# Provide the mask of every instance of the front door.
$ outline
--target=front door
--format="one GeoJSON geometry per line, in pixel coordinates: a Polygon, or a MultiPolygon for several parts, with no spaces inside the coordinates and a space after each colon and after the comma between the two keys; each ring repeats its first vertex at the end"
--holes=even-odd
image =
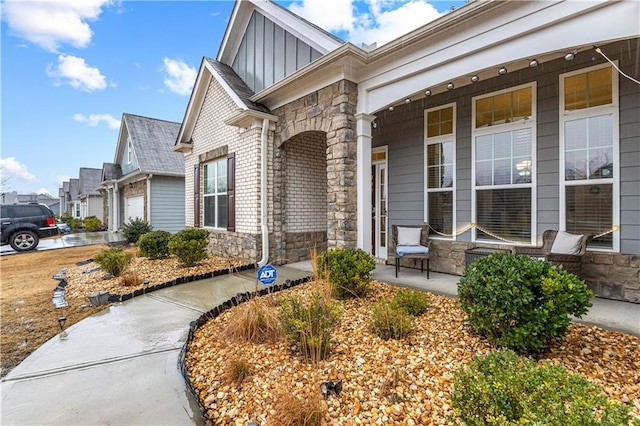
{"type": "Polygon", "coordinates": [[[387,146],[372,149],[372,177],[373,181],[372,190],[372,226],[373,238],[372,240],[373,248],[372,252],[376,258],[383,259],[387,259],[387,199],[388,189],[387,162],[387,146]]]}

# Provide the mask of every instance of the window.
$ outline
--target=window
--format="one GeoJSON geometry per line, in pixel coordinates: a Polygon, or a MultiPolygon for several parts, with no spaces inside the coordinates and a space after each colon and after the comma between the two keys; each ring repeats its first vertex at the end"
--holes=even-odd
{"type": "MultiPolygon", "coordinates": [[[[598,66],[560,75],[561,94],[560,98],[561,156],[560,184],[561,226],[568,232],[580,234],[597,234],[612,229],[613,225],[619,222],[617,199],[619,180],[618,165],[618,137],[617,74],[613,72],[612,67],[608,65],[598,66]]],[[[592,241],[590,247],[613,250],[618,250],[619,244],[617,233],[610,233],[592,241]]]]}
{"type": "Polygon", "coordinates": [[[534,183],[535,99],[535,83],[473,98],[474,127],[473,132],[473,174],[474,190],[472,194],[472,215],[476,224],[474,240],[497,241],[528,244],[534,242],[534,183]]]}
{"type": "Polygon", "coordinates": [[[79,218],[81,217],[81,210],[80,212],[81,206],[79,202],[75,202],[77,203],[74,203],[74,216],[72,217],[79,218]]]}
{"type": "Polygon", "coordinates": [[[227,158],[225,157],[204,164],[203,168],[204,178],[204,226],[208,226],[218,228],[227,228],[227,207],[228,203],[227,190],[227,158]]]}
{"type": "Polygon", "coordinates": [[[132,162],[132,145],[131,140],[128,140],[127,147],[127,164],[131,164],[132,162]]]}
{"type": "Polygon", "coordinates": [[[425,179],[426,185],[425,192],[425,221],[430,225],[430,235],[449,237],[453,235],[453,225],[455,221],[454,193],[455,171],[455,104],[450,104],[425,111],[425,179]]]}

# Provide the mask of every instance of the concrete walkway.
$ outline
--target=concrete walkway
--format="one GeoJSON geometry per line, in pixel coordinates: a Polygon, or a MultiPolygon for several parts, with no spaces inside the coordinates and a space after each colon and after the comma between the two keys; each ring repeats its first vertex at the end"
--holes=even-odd
{"type": "MultiPolygon", "coordinates": [[[[178,369],[179,352],[187,338],[189,323],[239,292],[253,291],[257,287],[255,270],[213,278],[167,288],[114,305],[66,329],[69,338],[62,340],[57,336],[48,341],[9,373],[0,384],[2,397],[0,424],[88,425],[93,424],[128,425],[185,425],[203,424],[197,404],[190,394],[178,369]]],[[[640,305],[594,298],[594,306],[582,321],[640,335],[640,305]]],[[[457,293],[458,276],[432,273],[429,280],[420,271],[403,268],[396,279],[393,266],[378,266],[373,274],[377,280],[453,296],[457,293]]],[[[286,279],[294,280],[310,275],[312,270],[309,261],[278,267],[278,284],[286,279]]]]}

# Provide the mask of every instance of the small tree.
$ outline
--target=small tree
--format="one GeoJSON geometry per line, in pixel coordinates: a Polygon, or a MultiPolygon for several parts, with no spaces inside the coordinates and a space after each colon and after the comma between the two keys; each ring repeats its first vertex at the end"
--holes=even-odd
{"type": "Polygon", "coordinates": [[[137,243],[140,237],[145,234],[152,231],[152,226],[145,221],[139,218],[131,219],[131,217],[129,222],[123,225],[123,235],[128,243],[137,243]]]}

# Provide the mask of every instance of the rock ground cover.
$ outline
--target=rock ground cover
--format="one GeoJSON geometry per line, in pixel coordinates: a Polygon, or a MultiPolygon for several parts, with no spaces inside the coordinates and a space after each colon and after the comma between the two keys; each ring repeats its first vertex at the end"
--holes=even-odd
{"type": "MultiPolygon", "coordinates": [[[[186,356],[186,364],[192,381],[212,423],[223,425],[245,425],[251,420],[263,425],[280,424],[282,420],[281,398],[298,398],[300,402],[318,400],[326,424],[337,425],[377,424],[412,425],[449,424],[452,411],[450,396],[454,371],[477,355],[485,354],[494,349],[483,339],[472,333],[465,321],[465,315],[454,298],[431,294],[429,310],[417,319],[417,332],[405,340],[382,340],[369,331],[370,312],[374,301],[391,297],[396,287],[375,281],[372,294],[366,298],[347,300],[338,326],[332,334],[332,354],[316,366],[308,364],[283,338],[276,343],[251,344],[231,342],[225,338],[224,330],[238,307],[225,312],[196,330],[186,356]],[[250,368],[250,375],[239,384],[227,378],[226,372],[230,362],[243,362],[250,368]],[[318,399],[321,382],[342,380],[341,394],[318,399]]],[[[609,397],[630,405],[636,416],[640,415],[640,337],[581,325],[571,325],[565,339],[556,342],[537,361],[564,365],[570,372],[582,375],[600,385],[609,397]]],[[[309,291],[312,283],[266,296],[265,303],[277,310],[278,300],[286,292],[301,293],[309,291]]]]}

